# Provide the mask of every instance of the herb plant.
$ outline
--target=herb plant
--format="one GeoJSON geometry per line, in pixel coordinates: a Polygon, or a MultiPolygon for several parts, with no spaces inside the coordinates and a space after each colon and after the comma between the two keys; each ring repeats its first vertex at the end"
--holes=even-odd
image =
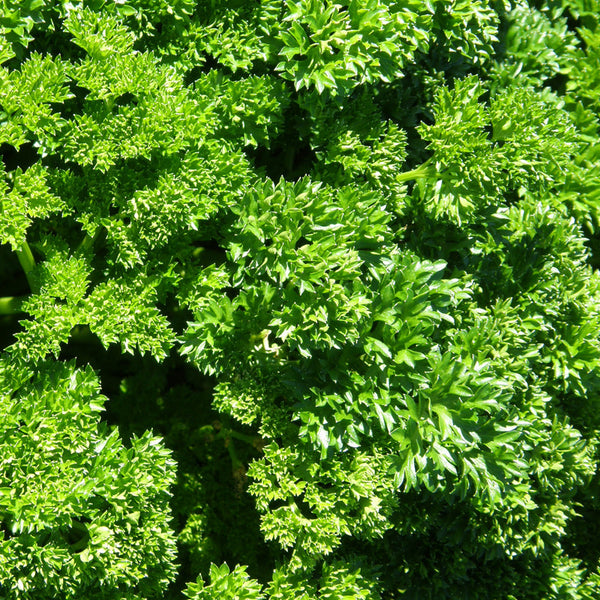
{"type": "Polygon", "coordinates": [[[600,523],[599,453],[600,335],[600,149],[600,5],[597,0],[528,1],[440,0],[210,0],[4,0],[0,9],[0,511],[0,598],[19,599],[356,599],[593,600],[600,592],[596,536],[600,523]]]}

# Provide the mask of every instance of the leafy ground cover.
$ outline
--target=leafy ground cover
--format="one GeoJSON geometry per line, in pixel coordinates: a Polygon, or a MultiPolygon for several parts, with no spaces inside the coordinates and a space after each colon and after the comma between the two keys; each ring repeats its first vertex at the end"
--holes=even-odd
{"type": "Polygon", "coordinates": [[[0,597],[10,600],[339,599],[593,600],[600,594],[599,394],[600,390],[600,5],[597,0],[504,1],[464,0],[83,0],[4,0],[0,14],[0,597]]]}

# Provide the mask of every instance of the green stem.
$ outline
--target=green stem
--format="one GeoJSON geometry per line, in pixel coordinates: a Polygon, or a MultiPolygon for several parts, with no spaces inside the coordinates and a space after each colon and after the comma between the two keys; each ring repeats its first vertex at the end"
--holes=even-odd
{"type": "Polygon", "coordinates": [[[226,446],[231,460],[232,466],[232,470],[234,473],[240,469],[243,468],[243,464],[237,455],[233,441],[231,438],[226,440],[226,446]]]}
{"type": "Polygon", "coordinates": [[[227,444],[232,443],[232,439],[238,440],[260,449],[264,444],[264,440],[258,435],[250,435],[242,433],[224,426],[217,422],[217,424],[201,426],[198,431],[204,436],[214,439],[222,439],[227,444]]]}
{"type": "Polygon", "coordinates": [[[428,160],[415,169],[400,174],[396,177],[396,181],[402,182],[409,181],[429,177],[435,174],[436,170],[431,164],[432,158],[431,156],[428,160]]]}
{"type": "Polygon", "coordinates": [[[4,297],[0,299],[0,315],[14,315],[19,313],[24,312],[22,308],[23,303],[26,297],[4,297]]]}
{"type": "Polygon", "coordinates": [[[32,252],[26,239],[16,251],[18,259],[24,271],[30,288],[33,293],[37,293],[39,290],[33,278],[33,271],[36,265],[32,252]]]}
{"type": "Polygon", "coordinates": [[[84,252],[92,247],[93,243],[93,238],[87,232],[85,236],[79,245],[78,244],[76,252],[84,252]]]}
{"type": "Polygon", "coordinates": [[[232,438],[242,441],[251,445],[256,445],[257,440],[257,436],[252,436],[240,433],[236,431],[232,430],[227,430],[226,434],[232,438]]]}
{"type": "Polygon", "coordinates": [[[294,146],[290,144],[286,149],[284,156],[284,166],[286,169],[287,173],[291,175],[292,171],[295,154],[295,150],[294,146]]]}
{"type": "Polygon", "coordinates": [[[101,227],[97,227],[95,232],[92,237],[88,232],[78,246],[75,252],[84,252],[91,249],[93,245],[98,238],[101,232],[101,227]]]}
{"type": "Polygon", "coordinates": [[[256,448],[260,448],[264,444],[264,440],[258,435],[250,435],[242,433],[224,426],[215,437],[226,441],[229,439],[236,439],[243,442],[255,447],[256,448]]]}

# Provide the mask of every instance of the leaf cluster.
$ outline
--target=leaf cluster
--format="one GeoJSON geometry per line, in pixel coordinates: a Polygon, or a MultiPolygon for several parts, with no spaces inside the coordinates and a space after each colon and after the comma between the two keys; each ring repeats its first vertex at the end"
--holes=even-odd
{"type": "Polygon", "coordinates": [[[587,530],[598,525],[598,407],[600,344],[598,88],[598,2],[547,2],[291,0],[239,1],[88,0],[68,3],[4,2],[0,10],[0,279],[7,292],[0,300],[0,481],[0,596],[10,598],[246,598],[251,599],[534,598],[590,600],[600,592],[599,558],[587,530]]]}

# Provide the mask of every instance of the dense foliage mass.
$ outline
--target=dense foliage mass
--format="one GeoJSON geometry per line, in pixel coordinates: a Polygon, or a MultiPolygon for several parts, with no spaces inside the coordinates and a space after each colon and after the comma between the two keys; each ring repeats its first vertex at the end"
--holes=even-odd
{"type": "Polygon", "coordinates": [[[590,600],[600,597],[600,485],[600,395],[600,3],[596,0],[71,0],[3,0],[0,10],[0,480],[0,597],[10,600],[80,599],[301,600],[361,599],[590,600]]]}

